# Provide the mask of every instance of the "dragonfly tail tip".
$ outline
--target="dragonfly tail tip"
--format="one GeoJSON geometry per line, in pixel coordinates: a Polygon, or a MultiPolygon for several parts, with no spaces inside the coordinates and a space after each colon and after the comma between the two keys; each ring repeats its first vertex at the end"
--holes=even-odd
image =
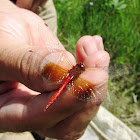
{"type": "Polygon", "coordinates": [[[44,113],[46,110],[46,108],[44,108],[44,113]]]}
{"type": "Polygon", "coordinates": [[[44,113],[50,106],[48,103],[44,108],[44,113]]]}

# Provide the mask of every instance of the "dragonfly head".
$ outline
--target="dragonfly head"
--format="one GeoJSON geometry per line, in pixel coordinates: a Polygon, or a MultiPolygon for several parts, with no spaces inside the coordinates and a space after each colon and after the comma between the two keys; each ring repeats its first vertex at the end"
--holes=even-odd
{"type": "Polygon", "coordinates": [[[80,63],[76,65],[80,68],[81,71],[85,71],[85,67],[84,63],[80,63]]]}

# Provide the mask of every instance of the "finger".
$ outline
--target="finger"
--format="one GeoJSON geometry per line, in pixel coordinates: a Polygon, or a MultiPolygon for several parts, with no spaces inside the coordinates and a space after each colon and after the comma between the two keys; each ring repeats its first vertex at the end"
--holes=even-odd
{"type": "Polygon", "coordinates": [[[78,64],[80,62],[84,62],[84,63],[87,69],[88,68],[93,68],[97,67],[98,68],[102,68],[106,70],[108,69],[110,59],[109,55],[105,50],[104,52],[104,48],[103,44],[102,39],[101,37],[96,35],[97,36],[90,37],[92,36],[85,36],[79,39],[76,45],[76,52],[78,64]]]}
{"type": "MultiPolygon", "coordinates": [[[[51,80],[48,81],[53,83],[59,81],[60,77],[64,77],[67,73],[64,74],[62,70],[66,68],[70,69],[72,67],[67,60],[68,56],[70,61],[75,63],[75,60],[73,56],[69,53],[64,50],[63,51],[55,50],[55,52],[51,52],[46,49],[46,47],[34,47],[21,44],[14,41],[10,38],[6,38],[6,39],[1,38],[1,46],[2,46],[0,51],[5,53],[0,54],[0,80],[3,81],[11,80],[12,81],[17,81],[24,84],[28,87],[37,91],[49,91],[55,89],[56,89],[61,85],[56,85],[56,83],[50,86],[50,82],[49,85],[47,79],[51,77],[51,80]],[[48,74],[48,77],[45,77],[46,75],[43,74],[48,74]],[[56,74],[57,68],[59,69],[57,73],[56,74]],[[7,43],[7,39],[8,39],[8,45],[7,43]],[[51,66],[48,64],[52,64],[51,66]]],[[[65,71],[68,72],[68,70],[65,71]]]]}
{"type": "Polygon", "coordinates": [[[49,98],[55,92],[53,92],[49,94],[41,94],[37,92],[30,90],[22,84],[18,86],[18,88],[11,91],[6,94],[1,95],[0,98],[0,104],[1,108],[0,111],[2,115],[0,116],[0,120],[3,120],[3,124],[1,121],[1,125],[5,130],[8,126],[2,126],[6,123],[8,123],[13,128],[9,127],[7,131],[28,131],[26,130],[35,131],[40,130],[44,127],[48,128],[53,126],[59,122],[60,121],[66,118],[81,108],[85,103],[80,101],[78,102],[76,97],[71,95],[65,95],[66,91],[63,92],[61,97],[45,112],[44,111],[44,107],[49,98]],[[72,103],[72,105],[69,104],[68,101],[72,103]],[[72,107],[73,109],[70,108],[72,107]]]}
{"type": "Polygon", "coordinates": [[[0,95],[5,93],[11,90],[12,89],[13,89],[17,87],[17,83],[12,81],[7,81],[3,82],[0,82],[0,95]]]}
{"type": "Polygon", "coordinates": [[[103,51],[104,49],[104,47],[102,37],[101,37],[97,35],[93,36],[93,37],[95,40],[99,51],[103,51]]]}
{"type": "Polygon", "coordinates": [[[108,69],[109,64],[110,60],[110,58],[109,54],[105,51],[99,51],[95,52],[91,55],[87,57],[85,61],[84,61],[86,69],[87,68],[101,68],[107,71],[108,69]]]}
{"type": "Polygon", "coordinates": [[[95,107],[90,107],[90,109],[85,107],[80,111],[76,113],[73,115],[72,115],[59,123],[54,127],[49,129],[44,129],[40,131],[42,132],[38,131],[38,132],[43,135],[43,133],[47,135],[48,137],[55,138],[63,140],[67,139],[70,140],[76,140],[83,135],[85,130],[87,126],[91,120],[96,114],[98,110],[99,106],[93,106],[95,107]]]}
{"type": "Polygon", "coordinates": [[[88,55],[92,54],[94,52],[98,51],[97,45],[95,40],[92,36],[86,35],[88,36],[84,36],[79,39],[76,45],[76,50],[77,62],[79,63],[80,62],[84,62],[84,61],[88,55]]]}
{"type": "Polygon", "coordinates": [[[78,41],[76,45],[76,54],[78,63],[81,62],[83,62],[86,58],[88,56],[92,55],[94,52],[99,51],[103,51],[104,49],[104,47],[102,39],[100,36],[96,35],[92,37],[92,36],[87,35],[82,37],[78,40],[78,41]]]}

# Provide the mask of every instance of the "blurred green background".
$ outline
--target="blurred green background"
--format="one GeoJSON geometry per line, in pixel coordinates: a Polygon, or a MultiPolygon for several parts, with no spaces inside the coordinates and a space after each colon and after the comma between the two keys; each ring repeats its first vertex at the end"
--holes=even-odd
{"type": "Polygon", "coordinates": [[[57,11],[58,21],[58,37],[65,47],[75,55],[75,45],[77,41],[81,36],[88,35],[99,35],[103,38],[106,51],[108,51],[111,57],[111,61],[110,65],[116,68],[121,69],[113,71],[110,77],[108,95],[106,99],[111,101],[107,103],[105,102],[102,104],[115,115],[119,118],[131,128],[140,136],[140,1],[138,0],[90,0],[53,0],[57,11]],[[119,96],[120,100],[115,99],[115,95],[119,96]],[[130,66],[125,68],[126,64],[130,66]],[[129,71],[130,68],[130,74],[127,74],[129,71]],[[117,76],[114,75],[117,71],[117,76]]]}

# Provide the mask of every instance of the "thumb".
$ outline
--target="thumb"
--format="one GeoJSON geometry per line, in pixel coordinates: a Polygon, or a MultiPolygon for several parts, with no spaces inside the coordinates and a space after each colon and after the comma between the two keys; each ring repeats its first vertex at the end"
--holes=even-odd
{"type": "MultiPolygon", "coordinates": [[[[1,43],[0,56],[0,81],[7,81],[7,80],[20,82],[31,89],[42,92],[45,91],[50,91],[58,88],[59,85],[56,86],[55,81],[59,81],[58,77],[62,74],[62,70],[59,69],[56,75],[56,68],[54,69],[56,63],[58,63],[58,57],[60,57],[59,52],[52,55],[50,53],[45,47],[37,47],[29,46],[21,44],[18,44],[13,41],[8,39],[8,44],[6,40],[4,40],[0,39],[1,43]],[[50,61],[50,59],[53,65],[48,65],[50,61]],[[44,81],[43,75],[45,76],[45,80],[44,81]],[[50,78],[50,74],[52,74],[51,79],[50,78]]],[[[62,65],[66,65],[68,64],[62,63],[62,65]]],[[[60,67],[61,68],[64,66],[60,67]]]]}

